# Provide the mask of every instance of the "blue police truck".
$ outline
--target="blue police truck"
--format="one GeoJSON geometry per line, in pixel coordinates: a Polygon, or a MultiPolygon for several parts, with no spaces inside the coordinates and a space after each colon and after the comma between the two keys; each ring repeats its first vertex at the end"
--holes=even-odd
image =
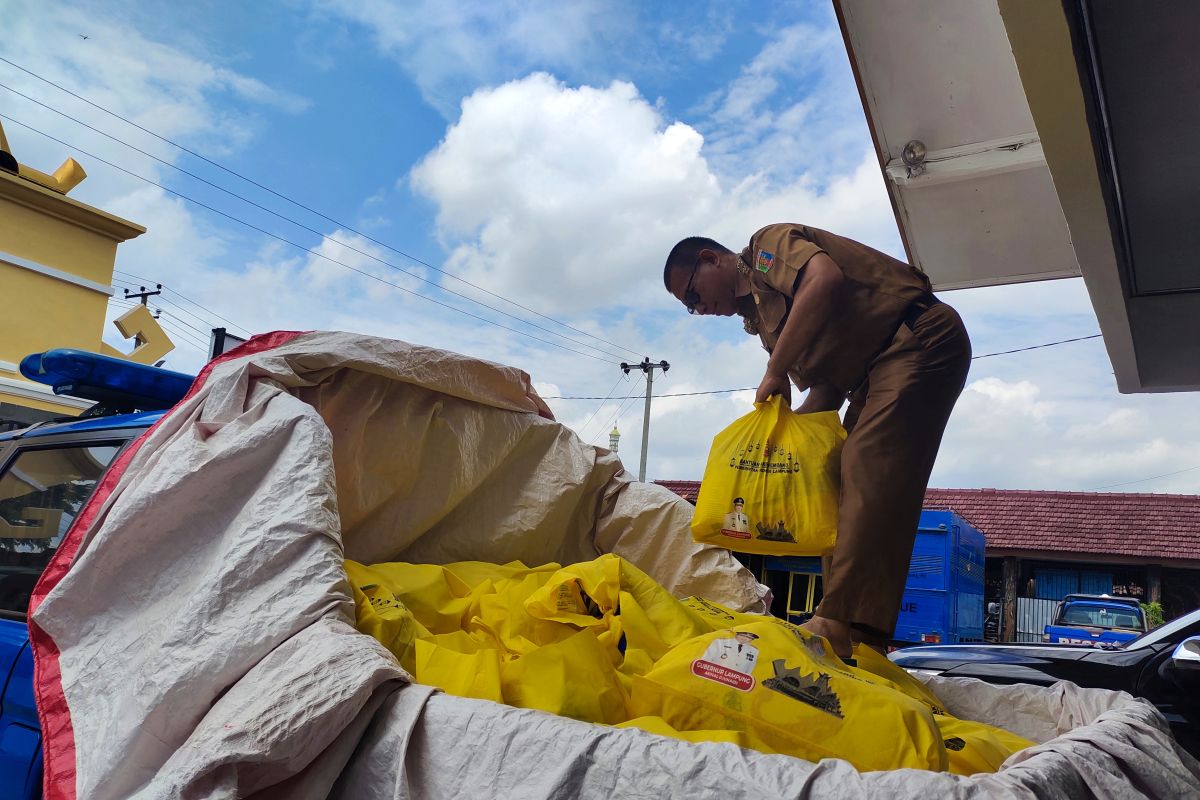
{"type": "Polygon", "coordinates": [[[113,460],[188,392],[193,376],[77,350],[61,349],[27,357],[21,364],[22,375],[52,386],[55,392],[95,401],[95,405],[78,418],[39,423],[26,428],[0,433],[0,800],[35,800],[42,796],[42,739],[33,690],[33,658],[26,621],[30,598],[39,577],[72,522],[113,460]]]}
{"type": "Polygon", "coordinates": [[[1052,622],[1045,626],[1042,640],[1049,643],[1104,648],[1121,647],[1146,632],[1147,626],[1145,615],[1137,599],[1104,595],[1068,594],[1058,605],[1052,622]]]}
{"type": "MultiPolygon", "coordinates": [[[[898,621],[893,637],[896,643],[956,643],[984,640],[984,595],[985,539],[981,532],[954,511],[925,509],[921,514],[898,621]]],[[[748,563],[759,568],[761,581],[771,586],[776,596],[775,614],[795,622],[803,622],[817,606],[820,590],[820,559],[800,557],[763,557],[757,565],[752,558],[748,563]]]]}

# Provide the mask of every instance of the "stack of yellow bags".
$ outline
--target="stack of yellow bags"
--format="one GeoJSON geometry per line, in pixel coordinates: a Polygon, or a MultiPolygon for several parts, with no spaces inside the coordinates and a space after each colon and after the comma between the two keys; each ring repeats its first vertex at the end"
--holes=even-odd
{"type": "Polygon", "coordinates": [[[827,757],[845,759],[863,771],[911,767],[965,774],[995,771],[1009,755],[1033,743],[992,726],[950,717],[926,687],[868,647],[856,648],[852,665],[832,654],[824,640],[779,619],[735,612],[695,597],[680,602],[638,569],[616,556],[609,555],[568,567],[464,562],[444,566],[392,563],[369,565],[345,562],[357,605],[357,626],[390,649],[416,680],[452,694],[537,709],[593,723],[636,728],[692,741],[716,741],[816,761],[827,757]]]}

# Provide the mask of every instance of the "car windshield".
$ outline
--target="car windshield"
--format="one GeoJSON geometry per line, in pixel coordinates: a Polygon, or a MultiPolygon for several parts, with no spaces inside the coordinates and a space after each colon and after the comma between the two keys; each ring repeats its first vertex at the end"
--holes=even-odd
{"type": "Polygon", "coordinates": [[[1156,645],[1162,642],[1178,641],[1186,636],[1200,634],[1200,609],[1196,609],[1142,635],[1127,644],[1124,649],[1135,650],[1156,645]]]}
{"type": "Polygon", "coordinates": [[[1060,624],[1107,628],[1118,628],[1134,630],[1143,630],[1140,613],[1132,609],[1115,609],[1098,606],[1074,604],[1066,607],[1061,614],[1060,624]]]}
{"type": "Polygon", "coordinates": [[[21,616],[25,614],[33,587],[73,520],[94,489],[100,477],[124,444],[118,441],[29,449],[19,454],[0,478],[0,611],[21,616]]]}

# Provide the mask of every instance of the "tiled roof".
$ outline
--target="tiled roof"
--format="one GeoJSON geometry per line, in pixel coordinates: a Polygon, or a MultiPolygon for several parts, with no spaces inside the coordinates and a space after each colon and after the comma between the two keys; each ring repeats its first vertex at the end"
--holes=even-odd
{"type": "MultiPolygon", "coordinates": [[[[983,489],[930,489],[926,493],[925,508],[952,509],[979,528],[986,536],[988,551],[1035,551],[1145,558],[1163,562],[1200,560],[1200,495],[1145,494],[983,489]]],[[[694,503],[701,484],[695,481],[656,481],[694,503]]]]}
{"type": "Polygon", "coordinates": [[[980,489],[928,489],[924,507],[953,509],[985,533],[988,550],[1033,550],[1150,558],[1163,561],[1200,560],[1200,495],[1182,495],[980,489]]]}
{"type": "Polygon", "coordinates": [[[669,489],[691,503],[695,504],[697,500],[700,485],[700,481],[681,481],[659,480],[653,482],[669,489]]]}

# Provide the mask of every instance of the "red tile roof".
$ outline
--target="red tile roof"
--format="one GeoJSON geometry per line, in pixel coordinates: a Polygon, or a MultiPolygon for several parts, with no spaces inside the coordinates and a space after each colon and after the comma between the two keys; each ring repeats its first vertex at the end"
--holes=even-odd
{"type": "MultiPolygon", "coordinates": [[[[1143,558],[1163,562],[1200,560],[1200,495],[1183,495],[980,489],[931,489],[927,490],[925,508],[953,509],[985,533],[989,553],[1000,551],[1031,551],[1143,558]]],[[[700,484],[695,481],[656,481],[694,504],[700,484]]]]}
{"type": "Polygon", "coordinates": [[[1200,495],[1107,493],[981,489],[928,489],[924,507],[953,509],[985,533],[988,550],[1028,550],[1123,556],[1152,559],[1157,561],[1200,560],[1200,495]]]}
{"type": "Polygon", "coordinates": [[[671,490],[684,499],[694,504],[697,502],[698,494],[700,485],[700,481],[681,481],[659,480],[653,482],[671,490]]]}

